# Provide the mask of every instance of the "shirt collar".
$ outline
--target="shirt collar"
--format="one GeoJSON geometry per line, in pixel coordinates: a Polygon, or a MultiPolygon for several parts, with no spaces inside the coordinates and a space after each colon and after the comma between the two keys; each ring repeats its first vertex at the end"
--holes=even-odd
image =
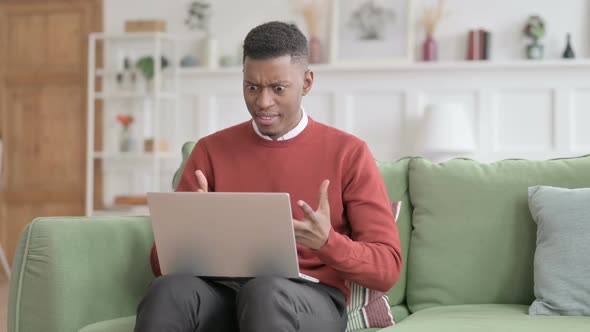
{"type": "MultiPolygon", "coordinates": [[[[301,105],[302,116],[301,120],[296,127],[291,130],[281,137],[276,140],[279,141],[291,139],[295,137],[301,133],[306,127],[308,123],[308,117],[303,107],[301,105]]],[[[256,133],[261,137],[267,140],[272,140],[272,138],[268,136],[261,133],[256,124],[254,120],[252,120],[252,125],[256,133]]]]}

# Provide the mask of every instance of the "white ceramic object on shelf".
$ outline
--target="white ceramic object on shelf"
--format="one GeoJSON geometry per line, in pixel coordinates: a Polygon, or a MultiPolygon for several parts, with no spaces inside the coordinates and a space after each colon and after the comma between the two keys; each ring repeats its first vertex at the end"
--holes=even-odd
{"type": "Polygon", "coordinates": [[[204,59],[204,65],[209,68],[214,69],[219,67],[219,61],[218,46],[217,41],[215,37],[211,35],[206,35],[201,41],[202,58],[204,59]]]}

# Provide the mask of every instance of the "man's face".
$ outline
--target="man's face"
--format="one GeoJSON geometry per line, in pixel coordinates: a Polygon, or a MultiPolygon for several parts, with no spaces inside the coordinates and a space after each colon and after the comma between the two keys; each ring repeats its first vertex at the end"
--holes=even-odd
{"type": "Polygon", "coordinates": [[[250,113],[262,134],[269,136],[275,140],[281,137],[295,127],[299,122],[301,118],[300,108],[302,96],[308,93],[313,83],[313,73],[302,63],[292,61],[291,55],[287,55],[275,58],[260,60],[246,57],[243,70],[243,91],[245,102],[250,113]]]}

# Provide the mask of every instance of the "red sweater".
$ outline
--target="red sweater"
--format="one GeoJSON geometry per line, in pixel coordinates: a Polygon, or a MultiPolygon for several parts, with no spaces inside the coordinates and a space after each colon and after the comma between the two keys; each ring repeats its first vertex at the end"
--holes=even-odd
{"type": "MultiPolygon", "coordinates": [[[[309,123],[302,133],[291,139],[283,141],[268,141],[257,135],[249,121],[213,134],[198,141],[186,165],[177,191],[197,191],[195,170],[200,169],[208,179],[209,191],[228,192],[290,192],[293,218],[301,220],[304,214],[295,202],[302,199],[315,210],[318,204],[318,192],[323,179],[330,179],[329,196],[332,229],[327,243],[318,251],[297,245],[300,269],[302,273],[318,278],[324,284],[341,289],[348,301],[350,294],[350,280],[374,290],[386,291],[391,288],[399,276],[402,266],[401,248],[397,229],[384,183],[374,160],[366,144],[356,137],[314,121],[309,117],[309,123]]],[[[155,247],[151,258],[152,268],[158,276],[160,272],[155,247]]]]}

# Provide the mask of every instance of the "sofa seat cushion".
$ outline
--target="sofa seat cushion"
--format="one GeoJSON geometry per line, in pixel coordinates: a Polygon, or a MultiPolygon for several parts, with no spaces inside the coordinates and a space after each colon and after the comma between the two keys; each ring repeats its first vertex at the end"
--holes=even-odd
{"type": "MultiPolygon", "coordinates": [[[[131,316],[100,322],[86,326],[77,332],[133,332],[135,324],[135,320],[136,316],[131,316]]],[[[357,330],[356,332],[373,332],[381,330],[377,328],[372,328],[368,329],[357,330]]]]}
{"type": "Polygon", "coordinates": [[[511,305],[485,304],[483,305],[462,305],[434,307],[416,312],[395,326],[379,331],[402,332],[423,332],[427,331],[448,332],[470,332],[474,331],[495,332],[552,332],[559,331],[578,332],[587,331],[590,324],[590,317],[542,316],[528,316],[528,305],[511,305]]]}
{"type": "Polygon", "coordinates": [[[89,325],[79,330],[78,332],[133,332],[135,325],[135,320],[136,316],[129,316],[100,322],[89,325]]]}

